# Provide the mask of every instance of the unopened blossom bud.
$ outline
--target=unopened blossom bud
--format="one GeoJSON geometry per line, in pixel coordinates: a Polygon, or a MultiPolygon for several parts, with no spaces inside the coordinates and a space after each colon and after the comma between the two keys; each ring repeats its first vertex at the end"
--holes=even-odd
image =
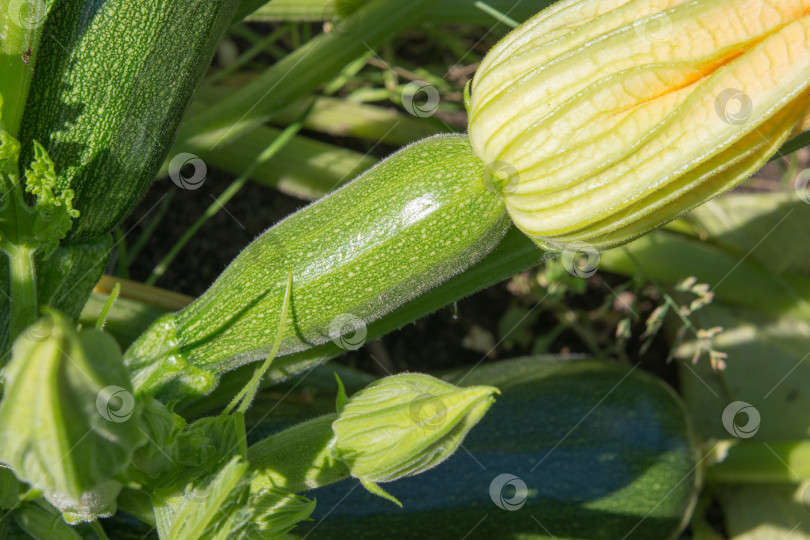
{"type": "Polygon", "coordinates": [[[338,418],[331,424],[335,436],[332,450],[333,456],[347,464],[352,476],[361,480],[364,486],[372,492],[396,501],[377,486],[377,482],[387,482],[421,473],[447,459],[458,447],[468,432],[484,415],[494,401],[493,396],[499,390],[489,386],[458,387],[425,374],[401,374],[379,380],[352,396],[339,410],[338,418]]]}
{"type": "Polygon", "coordinates": [[[517,28],[488,53],[478,70],[471,89],[469,133],[474,148],[489,170],[489,183],[502,194],[515,224],[542,246],[559,249],[577,241],[601,248],[623,243],[738,185],[766,162],[787,139],[810,126],[810,0],[562,0],[517,28]]]}
{"type": "Polygon", "coordinates": [[[142,406],[133,399],[132,387],[117,344],[111,336],[95,329],[76,332],[75,324],[64,316],[52,311],[21,333],[14,343],[10,362],[3,371],[5,387],[0,406],[0,462],[11,469],[19,479],[42,491],[45,497],[62,511],[65,518],[72,521],[90,520],[114,512],[116,496],[121,487],[114,479],[128,467],[134,451],[145,442],[138,424],[142,406]]]}

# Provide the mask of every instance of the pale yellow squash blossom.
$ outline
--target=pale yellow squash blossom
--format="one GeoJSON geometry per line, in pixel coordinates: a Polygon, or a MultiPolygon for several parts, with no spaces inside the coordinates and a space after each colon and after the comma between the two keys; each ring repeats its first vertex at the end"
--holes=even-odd
{"type": "Polygon", "coordinates": [[[810,0],[564,0],[535,16],[505,37],[484,59],[471,86],[469,134],[476,153],[484,161],[517,226],[543,247],[561,249],[572,243],[586,243],[598,249],[621,244],[736,186],[762,166],[788,138],[810,128],[810,0]]]}

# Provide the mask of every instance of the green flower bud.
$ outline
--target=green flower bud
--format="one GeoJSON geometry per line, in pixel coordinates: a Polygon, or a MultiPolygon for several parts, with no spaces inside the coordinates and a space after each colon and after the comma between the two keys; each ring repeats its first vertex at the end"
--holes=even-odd
{"type": "Polygon", "coordinates": [[[144,442],[138,424],[141,406],[134,401],[131,385],[117,344],[109,335],[97,330],[76,332],[69,320],[54,312],[25,330],[14,343],[11,360],[5,370],[5,392],[0,403],[0,461],[10,467],[19,479],[44,492],[47,499],[77,519],[88,519],[111,511],[119,486],[110,480],[126,469],[136,448],[144,442]]]}
{"type": "Polygon", "coordinates": [[[763,165],[788,137],[810,127],[810,0],[697,0],[562,0],[517,28],[488,53],[476,73],[471,94],[469,132],[473,147],[487,167],[491,186],[501,193],[516,225],[543,247],[560,249],[579,241],[601,248],[624,243],[737,185],[763,165]]]}
{"type": "Polygon", "coordinates": [[[334,457],[344,462],[354,477],[358,478],[369,491],[398,502],[377,486],[377,482],[387,482],[421,473],[441,463],[455,451],[471,428],[481,419],[494,401],[493,395],[499,391],[490,385],[461,388],[424,374],[401,374],[382,379],[371,384],[347,400],[341,391],[338,401],[338,418],[331,424],[335,436],[331,451],[334,457]]]}

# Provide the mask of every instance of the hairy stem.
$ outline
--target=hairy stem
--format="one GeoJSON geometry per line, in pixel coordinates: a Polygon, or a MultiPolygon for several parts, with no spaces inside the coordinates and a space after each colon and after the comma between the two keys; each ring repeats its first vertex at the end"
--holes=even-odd
{"type": "Polygon", "coordinates": [[[34,254],[36,250],[22,246],[16,246],[8,251],[10,270],[10,297],[11,301],[10,342],[24,329],[35,321],[37,312],[37,301],[36,278],[34,254]]]}
{"type": "Polygon", "coordinates": [[[280,432],[248,448],[248,458],[251,468],[258,473],[252,482],[252,490],[271,486],[295,493],[337,482],[348,477],[350,473],[346,465],[331,456],[330,447],[333,436],[332,423],[337,417],[335,413],[307,421],[280,432]]]}

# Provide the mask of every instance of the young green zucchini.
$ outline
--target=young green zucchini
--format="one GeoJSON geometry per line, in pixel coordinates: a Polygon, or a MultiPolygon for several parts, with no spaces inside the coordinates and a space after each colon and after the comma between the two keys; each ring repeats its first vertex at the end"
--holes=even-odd
{"type": "Polygon", "coordinates": [[[74,207],[81,212],[68,235],[69,241],[94,239],[109,231],[130,212],[151,182],[170,149],[176,128],[197,84],[208,65],[222,34],[228,27],[238,0],[112,0],[102,2],[56,1],[45,23],[35,72],[23,116],[20,140],[29,153],[32,139],[44,145],[57,168],[60,189],[72,189],[75,194],[74,207]]]}
{"type": "Polygon", "coordinates": [[[347,349],[360,347],[366,332],[365,325],[472,265],[497,245],[510,224],[500,198],[483,185],[484,166],[475,156],[466,136],[439,136],[416,143],[389,158],[344,187],[277,224],[251,243],[229,266],[206,293],[181,312],[161,317],[125,354],[137,391],[155,393],[166,399],[183,399],[210,392],[223,372],[266,356],[272,347],[289,275],[293,278],[290,309],[278,355],[288,355],[332,340],[347,349]]]}
{"type": "Polygon", "coordinates": [[[311,539],[358,540],[389,538],[422,540],[450,538],[542,540],[584,538],[597,540],[677,538],[687,522],[699,491],[698,448],[680,398],[659,380],[636,369],[593,361],[546,361],[535,357],[481,366],[462,378],[464,386],[484,382],[500,387],[502,394],[464,441],[465,452],[458,452],[442,464],[420,475],[384,484],[384,488],[403,503],[402,509],[359,488],[354,481],[339,482],[306,493],[318,501],[311,521],[301,522],[294,532],[311,539]]]}

